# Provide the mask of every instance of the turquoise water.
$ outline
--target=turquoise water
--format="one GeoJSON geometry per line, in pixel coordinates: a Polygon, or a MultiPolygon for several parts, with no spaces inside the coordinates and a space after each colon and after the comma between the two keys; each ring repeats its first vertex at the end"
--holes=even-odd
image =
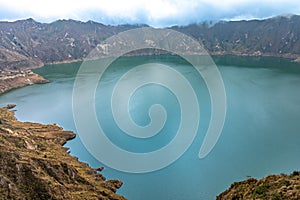
{"type": "MultiPolygon", "coordinates": [[[[120,179],[125,183],[117,192],[132,200],[149,199],[170,199],[174,200],[214,199],[217,194],[229,187],[232,182],[244,180],[248,176],[259,178],[271,173],[289,173],[300,168],[300,161],[299,157],[300,149],[300,91],[300,66],[290,63],[286,60],[269,58],[263,59],[237,58],[233,57],[215,58],[225,84],[227,99],[227,112],[225,125],[220,138],[216,145],[209,155],[203,159],[198,159],[198,153],[208,126],[209,120],[211,115],[209,94],[205,84],[192,67],[176,56],[146,56],[120,59],[106,72],[97,89],[96,98],[97,117],[109,134],[109,139],[122,148],[135,152],[146,152],[161,148],[173,138],[180,120],[180,113],[179,104],[172,92],[165,88],[154,84],[137,91],[133,96],[130,102],[132,106],[130,114],[136,123],[142,126],[149,124],[149,117],[147,113],[149,106],[158,103],[164,106],[168,114],[168,118],[162,132],[155,137],[145,140],[129,137],[123,134],[113,122],[110,107],[109,97],[114,84],[126,71],[137,65],[145,63],[160,63],[168,65],[179,71],[191,82],[198,98],[201,115],[198,133],[190,148],[179,160],[164,169],[153,172],[141,174],[135,174],[120,172],[105,166],[103,173],[108,179],[120,179]]],[[[42,85],[34,85],[12,91],[0,96],[0,104],[17,103],[16,117],[22,121],[32,121],[46,123],[56,123],[67,129],[76,131],[72,111],[72,90],[76,73],[81,63],[51,65],[35,70],[52,82],[42,85]]],[[[65,144],[70,148],[71,154],[77,156],[82,161],[89,163],[93,168],[104,165],[91,156],[82,144],[79,137],[65,144]]]]}

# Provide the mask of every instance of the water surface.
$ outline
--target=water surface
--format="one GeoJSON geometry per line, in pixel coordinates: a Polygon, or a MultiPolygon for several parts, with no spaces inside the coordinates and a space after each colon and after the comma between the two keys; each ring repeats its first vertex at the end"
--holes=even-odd
{"type": "MultiPolygon", "coordinates": [[[[198,159],[198,153],[210,120],[210,103],[208,91],[201,77],[197,76],[194,69],[181,59],[173,56],[147,56],[141,57],[122,58],[113,66],[109,68],[98,87],[96,95],[96,108],[98,117],[104,125],[104,129],[111,134],[107,136],[117,145],[130,151],[139,152],[147,152],[160,148],[168,143],[172,138],[180,120],[180,111],[178,102],[173,94],[165,88],[155,85],[150,85],[133,95],[131,114],[134,121],[141,125],[147,125],[149,118],[147,114],[147,108],[151,105],[157,103],[164,105],[168,115],[168,119],[162,133],[149,140],[133,139],[123,134],[113,122],[110,108],[109,95],[114,84],[125,71],[138,64],[156,62],[166,64],[173,67],[185,76],[195,88],[199,101],[201,116],[198,134],[192,145],[182,157],[170,166],[158,171],[142,174],[135,174],[120,172],[105,166],[103,173],[108,179],[120,179],[125,183],[118,192],[132,200],[149,199],[170,199],[174,200],[214,199],[217,194],[229,187],[232,182],[244,180],[248,176],[259,178],[271,173],[289,173],[300,168],[300,132],[300,91],[300,66],[283,59],[266,58],[258,59],[228,57],[215,59],[225,83],[227,99],[227,114],[224,129],[218,142],[210,154],[203,159],[198,159]]],[[[64,128],[76,132],[72,112],[72,92],[75,75],[81,63],[74,63],[70,64],[49,65],[35,71],[51,81],[50,83],[42,85],[34,85],[15,90],[0,96],[0,104],[17,103],[16,117],[22,121],[32,121],[46,123],[56,123],[64,128]]],[[[71,150],[71,154],[77,156],[82,161],[89,163],[91,167],[104,166],[89,154],[81,142],[79,136],[74,139],[66,144],[71,150]]]]}

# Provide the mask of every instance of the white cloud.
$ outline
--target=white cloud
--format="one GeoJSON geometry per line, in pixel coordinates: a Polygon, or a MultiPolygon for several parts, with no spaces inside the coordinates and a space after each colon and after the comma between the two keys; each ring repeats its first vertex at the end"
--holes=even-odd
{"type": "Polygon", "coordinates": [[[91,19],[105,23],[145,23],[156,26],[165,26],[175,24],[183,24],[199,22],[205,20],[236,19],[259,18],[263,18],[281,14],[300,14],[300,1],[296,0],[206,0],[83,0],[79,1],[69,0],[0,0],[0,20],[7,19],[13,20],[23,18],[32,17],[37,20],[47,22],[59,19],[70,19],[87,20],[91,19]]]}

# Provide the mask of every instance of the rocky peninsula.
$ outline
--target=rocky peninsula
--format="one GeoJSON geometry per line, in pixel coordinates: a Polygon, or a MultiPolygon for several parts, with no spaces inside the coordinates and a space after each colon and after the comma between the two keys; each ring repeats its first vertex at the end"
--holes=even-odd
{"type": "Polygon", "coordinates": [[[20,70],[2,69],[4,70],[0,70],[0,95],[5,92],[9,91],[9,90],[25,86],[35,84],[47,83],[50,82],[41,76],[35,73],[30,70],[20,70]]]}
{"type": "Polygon", "coordinates": [[[85,163],[81,162],[75,157],[71,156],[67,151],[68,149],[62,146],[66,141],[76,137],[73,132],[64,130],[60,127],[54,124],[48,125],[36,123],[18,121],[14,116],[14,111],[9,109],[14,108],[14,105],[9,105],[0,109],[0,199],[39,199],[43,200],[54,199],[79,199],[77,200],[88,199],[118,200],[122,200],[126,199],[116,193],[116,190],[121,187],[122,182],[118,180],[107,180],[100,174],[85,163]]]}

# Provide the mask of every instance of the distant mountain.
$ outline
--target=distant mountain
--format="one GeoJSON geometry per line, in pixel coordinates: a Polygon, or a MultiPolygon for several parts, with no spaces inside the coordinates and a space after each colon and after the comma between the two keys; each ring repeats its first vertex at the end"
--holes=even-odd
{"type": "Polygon", "coordinates": [[[23,60],[23,64],[26,57],[30,61],[27,61],[29,67],[36,62],[48,63],[65,61],[70,60],[75,60],[84,58],[98,43],[108,37],[118,33],[132,28],[136,28],[137,26],[128,25],[118,26],[108,26],[98,23],[90,21],[84,23],[79,21],[69,20],[60,20],[49,24],[36,22],[32,19],[27,19],[14,22],[0,22],[0,67],[20,67],[16,61],[14,64],[15,59],[23,60]]]}
{"type": "MultiPolygon", "coordinates": [[[[91,21],[85,22],[70,20],[59,20],[49,24],[36,22],[32,19],[27,19],[14,22],[0,22],[0,68],[4,68],[37,67],[43,64],[48,63],[71,61],[83,59],[98,43],[111,36],[120,32],[147,25],[129,25],[111,26],[91,21]]],[[[279,17],[263,20],[220,22],[213,25],[206,23],[179,27],[176,26],[170,28],[187,34],[202,42],[211,54],[217,54],[252,55],[274,56],[296,58],[300,56],[300,16],[291,16],[287,17],[279,17]]]]}
{"type": "Polygon", "coordinates": [[[211,53],[218,54],[250,55],[262,55],[269,56],[267,55],[282,57],[289,57],[294,58],[299,56],[300,52],[300,16],[295,15],[291,16],[280,16],[264,20],[238,21],[224,22],[220,22],[214,25],[210,25],[206,23],[198,25],[197,24],[181,27],[172,27],[172,29],[185,33],[192,36],[203,43],[203,44],[211,53]]]}

